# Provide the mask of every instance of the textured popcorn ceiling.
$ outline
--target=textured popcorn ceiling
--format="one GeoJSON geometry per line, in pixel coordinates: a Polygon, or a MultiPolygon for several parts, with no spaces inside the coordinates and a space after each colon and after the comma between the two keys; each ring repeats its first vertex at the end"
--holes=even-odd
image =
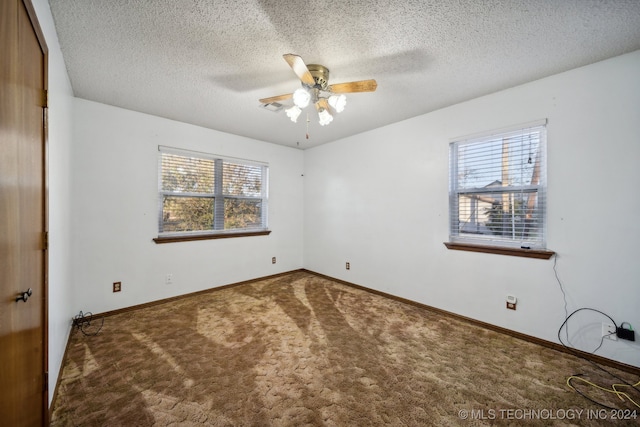
{"type": "Polygon", "coordinates": [[[466,100],[611,57],[640,49],[640,0],[318,0],[311,2],[288,0],[49,0],[75,96],[264,141],[302,148],[311,147],[422,114],[466,100]],[[330,84],[373,78],[379,83],[377,92],[348,95],[347,107],[329,126],[319,127],[315,111],[308,107],[310,139],[306,139],[306,113],[294,125],[282,111],[275,113],[261,108],[257,99],[292,92],[301,84],[282,57],[286,53],[300,54],[307,63],[319,63],[331,69],[330,84]]]}

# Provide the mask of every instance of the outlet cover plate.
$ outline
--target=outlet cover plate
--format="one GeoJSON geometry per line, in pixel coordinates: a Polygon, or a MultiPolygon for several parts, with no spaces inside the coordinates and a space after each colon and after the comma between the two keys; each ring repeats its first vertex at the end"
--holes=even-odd
{"type": "Polygon", "coordinates": [[[602,337],[615,341],[617,341],[618,340],[616,327],[612,324],[602,323],[602,337]]]}

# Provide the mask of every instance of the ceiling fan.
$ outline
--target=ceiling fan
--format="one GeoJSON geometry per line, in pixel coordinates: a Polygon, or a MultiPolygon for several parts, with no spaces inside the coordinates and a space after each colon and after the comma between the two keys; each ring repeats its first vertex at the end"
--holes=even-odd
{"type": "Polygon", "coordinates": [[[265,98],[258,100],[264,106],[276,104],[283,100],[293,99],[293,106],[284,110],[292,121],[296,122],[303,109],[313,102],[318,113],[320,125],[328,125],[333,119],[332,110],[338,113],[343,111],[346,104],[345,93],[372,92],[377,89],[377,82],[373,79],[334,84],[329,85],[329,70],[324,66],[317,64],[311,64],[307,65],[299,55],[285,53],[284,58],[301,81],[302,87],[292,93],[265,98]]]}

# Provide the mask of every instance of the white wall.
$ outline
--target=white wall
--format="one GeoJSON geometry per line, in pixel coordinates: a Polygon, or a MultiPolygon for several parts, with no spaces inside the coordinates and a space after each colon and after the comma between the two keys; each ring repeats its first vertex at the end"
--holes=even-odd
{"type": "MultiPolygon", "coordinates": [[[[302,267],[552,341],[564,316],[562,296],[552,271],[553,262],[446,250],[442,243],[447,240],[448,141],[454,137],[542,118],[549,118],[549,248],[558,253],[558,272],[568,296],[569,312],[584,305],[608,312],[618,322],[627,321],[640,328],[640,272],[636,242],[640,241],[639,198],[640,116],[640,52],[636,52],[303,152],[73,98],[47,0],[32,0],[49,48],[49,345],[50,399],[56,383],[73,315],[80,310],[101,312],[302,267]],[[270,162],[270,236],[155,245],[151,240],[156,234],[156,146],[162,144],[270,162]],[[510,292],[520,297],[517,312],[504,310],[504,296],[510,292]],[[123,281],[122,293],[111,293],[113,281],[123,281]],[[174,284],[168,287],[163,280],[166,273],[174,274],[174,284]],[[351,262],[351,271],[344,270],[345,261],[351,262]],[[277,256],[279,262],[272,266],[270,257],[277,256]]],[[[600,341],[592,338],[602,318],[577,317],[572,327],[572,342],[584,349],[594,349],[600,341]]],[[[606,342],[598,354],[640,367],[639,344],[606,342]]]]}
{"type": "MultiPolygon", "coordinates": [[[[557,343],[557,332],[565,317],[563,296],[554,275],[553,261],[447,250],[442,243],[448,240],[448,142],[453,138],[548,117],[548,248],[557,252],[557,270],[567,296],[568,312],[586,306],[607,312],[618,324],[626,320],[640,330],[640,247],[640,196],[640,51],[530,83],[305,151],[304,218],[304,268],[557,343]],[[505,295],[514,293],[519,299],[516,312],[505,308],[505,295]],[[345,261],[351,262],[351,270],[345,270],[345,261]]],[[[582,311],[570,320],[570,341],[578,348],[592,352],[600,342],[600,323],[608,319],[582,311]]],[[[597,354],[640,367],[640,336],[635,343],[606,341],[597,354]]]]}
{"type": "Polygon", "coordinates": [[[301,268],[303,264],[302,256],[303,182],[303,152],[297,149],[266,143],[75,98],[74,103],[74,133],[72,201],[74,311],[98,313],[237,282],[301,268]],[[157,236],[158,212],[157,181],[157,155],[158,144],[265,162],[270,166],[269,228],[273,232],[268,236],[260,236],[162,244],[155,244],[152,239],[157,236]],[[112,282],[122,281],[122,292],[112,293],[112,282]],[[173,285],[165,284],[165,274],[173,274],[173,285]],[[273,256],[277,256],[277,264],[270,263],[273,256]]]}
{"type": "Polygon", "coordinates": [[[71,324],[71,297],[73,293],[71,283],[71,193],[70,189],[72,177],[70,163],[72,118],[71,113],[73,95],[62,56],[48,2],[44,0],[32,0],[33,5],[48,46],[48,82],[49,100],[48,123],[48,142],[49,154],[48,165],[49,225],[48,292],[48,334],[49,344],[48,351],[49,383],[49,399],[53,399],[53,393],[62,361],[71,324]]]}

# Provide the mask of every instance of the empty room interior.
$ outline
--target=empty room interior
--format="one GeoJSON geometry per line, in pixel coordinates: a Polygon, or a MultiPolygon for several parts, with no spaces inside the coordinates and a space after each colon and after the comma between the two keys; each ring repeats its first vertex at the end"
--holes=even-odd
{"type": "Polygon", "coordinates": [[[640,416],[640,235],[640,2],[634,0],[398,1],[160,1],[9,0],[17,8],[25,8],[45,49],[44,206],[45,257],[41,288],[22,282],[2,290],[17,310],[43,300],[44,424],[65,425],[181,425],[480,425],[531,420],[589,425],[605,418],[614,425],[640,416]],[[517,387],[512,394],[489,388],[491,381],[474,373],[503,358],[499,387],[517,387]],[[101,393],[107,403],[92,419],[71,394],[75,389],[88,399],[101,393]],[[105,373],[118,373],[136,409],[113,408],[119,392],[105,373]],[[134,382],[146,376],[145,359],[162,373],[149,388],[134,382]],[[197,350],[218,366],[210,369],[186,357],[197,350]],[[452,351],[441,363],[427,352],[441,345],[452,351]],[[171,331],[194,335],[177,345],[171,331]],[[596,375],[588,383],[579,379],[582,368],[596,375]],[[109,347],[109,356],[100,356],[97,341],[109,347]],[[206,397],[188,397],[202,386],[206,397]],[[553,392],[564,400],[545,400],[553,392]],[[546,364],[558,371],[545,375],[546,364]],[[374,397],[358,397],[374,389],[374,397]]]}

